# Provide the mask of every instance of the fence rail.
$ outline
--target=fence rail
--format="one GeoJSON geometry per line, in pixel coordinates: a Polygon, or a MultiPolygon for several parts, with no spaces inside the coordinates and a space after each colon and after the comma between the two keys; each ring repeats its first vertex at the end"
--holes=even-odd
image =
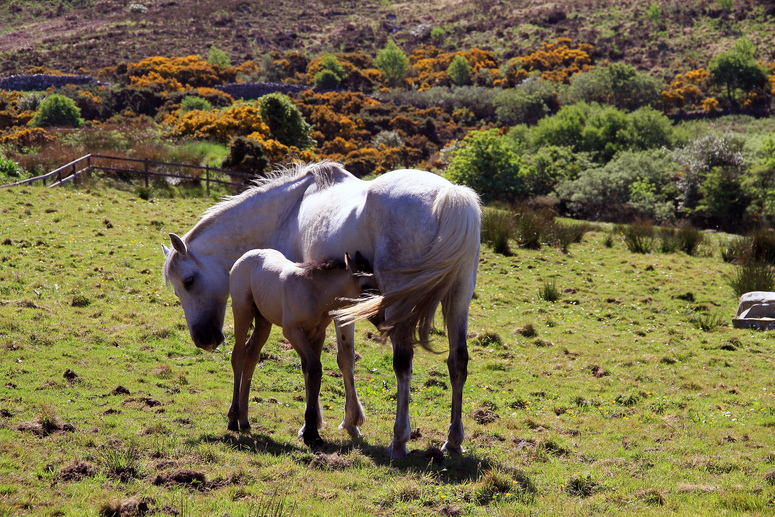
{"type": "Polygon", "coordinates": [[[203,166],[158,161],[146,159],[136,159],[93,154],[88,154],[43,175],[0,186],[6,188],[29,184],[39,181],[50,187],[61,186],[72,181],[77,186],[79,176],[94,170],[101,170],[107,172],[126,173],[144,176],[145,183],[148,187],[151,177],[163,177],[174,178],[184,181],[205,181],[207,193],[209,196],[211,183],[221,184],[245,188],[245,184],[211,177],[213,173],[227,174],[231,177],[241,177],[249,180],[257,177],[252,174],[203,166]],[[199,171],[199,175],[185,175],[167,172],[158,169],[168,167],[199,171]],[[139,165],[141,168],[131,168],[131,165],[139,165]],[[128,164],[123,167],[115,165],[128,164]],[[109,163],[101,163],[105,159],[109,163]]]}

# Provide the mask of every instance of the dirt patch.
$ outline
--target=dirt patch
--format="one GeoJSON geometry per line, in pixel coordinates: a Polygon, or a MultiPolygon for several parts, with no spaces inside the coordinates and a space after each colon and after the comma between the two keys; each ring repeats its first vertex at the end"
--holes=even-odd
{"type": "Polygon", "coordinates": [[[130,395],[130,392],[126,387],[119,385],[110,392],[111,395],[130,395]]]}
{"type": "Polygon", "coordinates": [[[152,483],[157,486],[163,486],[167,487],[176,486],[186,486],[193,489],[202,490],[208,485],[205,473],[189,469],[180,470],[168,473],[163,473],[158,475],[153,479],[152,483]]]}
{"type": "Polygon", "coordinates": [[[94,467],[85,462],[73,462],[62,469],[59,473],[56,478],[57,481],[68,482],[76,482],[86,478],[93,477],[96,473],[94,467]]]}
{"type": "Polygon", "coordinates": [[[500,416],[492,410],[484,408],[479,408],[473,411],[472,416],[476,422],[483,425],[491,423],[500,418],[500,416]]]}
{"type": "Polygon", "coordinates": [[[57,420],[41,419],[39,418],[29,422],[23,422],[18,425],[17,430],[24,432],[29,432],[37,436],[44,437],[56,433],[67,432],[71,432],[75,431],[75,427],[70,424],[63,424],[57,420]]]}
{"type": "MultiPolygon", "coordinates": [[[[134,517],[148,514],[154,504],[154,500],[146,497],[142,498],[137,498],[133,497],[122,501],[113,502],[102,506],[99,513],[101,516],[112,517],[134,517]]],[[[177,511],[173,514],[177,515],[177,511]]]]}
{"type": "Polygon", "coordinates": [[[352,461],[350,459],[343,456],[337,452],[329,454],[321,453],[315,455],[315,458],[310,463],[310,468],[314,468],[322,470],[343,470],[348,468],[352,465],[352,461]]]}

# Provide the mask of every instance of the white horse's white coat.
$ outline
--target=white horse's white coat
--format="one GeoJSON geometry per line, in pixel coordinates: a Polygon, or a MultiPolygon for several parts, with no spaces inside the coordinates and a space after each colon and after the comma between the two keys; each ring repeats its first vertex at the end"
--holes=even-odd
{"type": "MultiPolygon", "coordinates": [[[[182,239],[171,234],[172,249],[165,248],[164,276],[180,299],[193,341],[200,349],[215,349],[223,340],[222,330],[228,293],[228,273],[233,263],[249,249],[274,248],[294,262],[307,262],[360,251],[374,268],[375,278],[383,297],[364,310],[344,315],[356,320],[379,311],[384,314],[394,350],[394,369],[397,379],[397,411],[391,453],[394,458],[405,456],[410,433],[409,410],[409,387],[414,343],[426,344],[434,312],[441,302],[449,339],[448,367],[452,386],[451,420],[445,450],[459,453],[464,435],[462,421],[462,391],[467,375],[468,354],[466,344],[468,308],[474,291],[479,254],[481,211],[477,195],[466,187],[456,186],[434,174],[416,170],[395,170],[368,182],[357,179],[337,164],[325,162],[299,169],[294,175],[286,174],[215,206],[182,239]]],[[[346,396],[345,418],[340,427],[357,436],[364,416],[354,385],[354,331],[351,325],[337,326],[338,362],[344,376],[346,396]]],[[[239,403],[236,396],[231,407],[239,403]]]]}

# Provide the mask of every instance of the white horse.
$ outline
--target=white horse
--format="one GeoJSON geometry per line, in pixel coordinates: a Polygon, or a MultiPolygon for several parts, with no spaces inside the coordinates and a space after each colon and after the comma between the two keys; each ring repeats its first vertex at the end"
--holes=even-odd
{"type": "MultiPolygon", "coordinates": [[[[460,454],[464,433],[462,421],[462,394],[467,375],[468,353],[466,343],[469,305],[474,292],[480,245],[481,211],[478,196],[469,188],[455,185],[434,174],[416,170],[402,170],[386,173],[371,181],[359,180],[335,163],[323,162],[283,172],[259,185],[212,207],[183,238],[170,234],[172,249],[163,246],[165,257],[163,275],[179,297],[194,345],[210,351],[224,341],[222,330],[229,291],[229,271],[236,260],[250,249],[273,248],[294,262],[308,262],[359,250],[373,266],[376,282],[383,297],[372,300],[367,308],[342,315],[354,320],[378,312],[385,320],[381,327],[391,339],[394,353],[393,367],[397,380],[397,410],[390,452],[393,458],[404,457],[410,435],[409,392],[415,343],[427,346],[436,308],[441,304],[449,339],[448,367],[452,389],[451,419],[444,451],[460,454]]],[[[345,417],[340,427],[357,437],[365,416],[354,386],[354,325],[337,324],[338,360],[345,386],[345,417]]],[[[236,353],[232,355],[235,386],[230,415],[239,415],[239,386],[245,358],[236,353]]],[[[229,419],[230,430],[238,427],[237,421],[229,419]]]]}
{"type": "Polygon", "coordinates": [[[278,251],[269,249],[247,251],[230,270],[230,291],[234,321],[235,355],[246,357],[241,377],[237,420],[241,429],[248,429],[248,402],[251,379],[263,347],[273,324],[282,327],[283,333],[299,356],[305,380],[306,401],[305,422],[297,434],[308,445],[320,445],[322,441],[318,432],[323,422],[319,400],[322,372],[320,357],[324,345],[326,329],[333,319],[331,311],[350,305],[363,293],[377,288],[369,265],[358,252],[354,262],[346,252],[344,263],[329,260],[313,263],[298,264],[290,261],[278,251]],[[254,331],[246,346],[246,340],[251,324],[255,320],[254,331]]]}

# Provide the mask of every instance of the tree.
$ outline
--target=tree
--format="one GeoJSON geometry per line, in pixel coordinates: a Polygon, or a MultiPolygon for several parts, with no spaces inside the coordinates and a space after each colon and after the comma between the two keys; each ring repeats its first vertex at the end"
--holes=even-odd
{"type": "Polygon", "coordinates": [[[408,65],[408,58],[404,52],[393,40],[389,40],[385,47],[378,52],[374,64],[384,75],[390,84],[394,85],[403,80],[406,74],[408,65]]]}
{"type": "Polygon", "coordinates": [[[84,123],[80,110],[72,99],[63,95],[57,94],[52,94],[41,103],[38,111],[29,124],[31,127],[44,127],[61,126],[82,127],[84,123]]]}
{"type": "Polygon", "coordinates": [[[447,70],[447,73],[455,85],[460,86],[465,85],[470,80],[471,70],[469,63],[464,57],[458,54],[452,60],[447,70]]]}
{"type": "Polygon", "coordinates": [[[294,146],[302,150],[308,149],[314,146],[316,142],[308,135],[311,131],[311,126],[303,117],[299,110],[287,96],[280,93],[271,93],[259,98],[259,106],[262,120],[267,124],[274,139],[287,146],[294,146]]]}
{"type": "Polygon", "coordinates": [[[755,57],[756,47],[751,41],[745,38],[740,38],[736,42],[733,50],[718,54],[712,58],[708,70],[714,83],[726,88],[727,97],[730,103],[735,103],[735,93],[737,89],[747,92],[764,87],[768,80],[768,70],[763,66],[756,62],[755,57]]]}

